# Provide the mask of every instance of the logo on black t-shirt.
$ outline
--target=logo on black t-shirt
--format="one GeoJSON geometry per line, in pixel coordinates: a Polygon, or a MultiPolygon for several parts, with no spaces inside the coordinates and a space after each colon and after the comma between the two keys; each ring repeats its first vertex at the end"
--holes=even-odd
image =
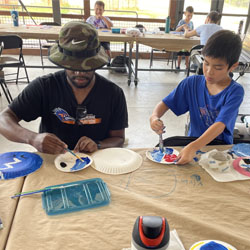
{"type": "Polygon", "coordinates": [[[63,123],[70,124],[74,124],[76,123],[80,125],[92,124],[96,124],[101,123],[101,118],[96,118],[95,115],[91,114],[87,114],[87,109],[86,111],[86,115],[83,117],[77,117],[77,119],[74,118],[69,115],[68,112],[63,109],[59,107],[53,110],[53,112],[59,120],[63,123]]]}

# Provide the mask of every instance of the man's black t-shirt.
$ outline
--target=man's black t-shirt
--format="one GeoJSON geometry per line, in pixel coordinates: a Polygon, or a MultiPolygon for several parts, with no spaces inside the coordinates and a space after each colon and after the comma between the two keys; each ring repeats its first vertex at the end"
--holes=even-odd
{"type": "Polygon", "coordinates": [[[27,121],[34,120],[41,116],[40,133],[44,132],[53,133],[66,143],[70,149],[73,149],[78,141],[82,136],[86,136],[94,140],[102,140],[109,137],[109,130],[119,130],[128,127],[128,118],[126,102],[124,94],[121,88],[116,85],[112,82],[95,73],[96,79],[95,84],[81,105],[78,105],[72,90],[66,79],[66,74],[64,70],[35,79],[22,92],[8,107],[16,114],[18,118],[27,121]]]}

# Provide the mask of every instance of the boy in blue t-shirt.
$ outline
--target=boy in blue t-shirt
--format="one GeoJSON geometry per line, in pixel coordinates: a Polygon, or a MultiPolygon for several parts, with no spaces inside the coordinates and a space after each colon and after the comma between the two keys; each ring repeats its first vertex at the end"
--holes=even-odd
{"type": "MultiPolygon", "coordinates": [[[[105,5],[103,1],[96,1],[95,4],[94,8],[95,12],[95,16],[91,16],[85,21],[95,26],[98,29],[112,29],[110,28],[114,26],[113,25],[112,21],[106,16],[103,16],[105,5]]],[[[105,50],[109,57],[109,61],[111,59],[111,55],[110,44],[109,42],[101,42],[101,44],[105,50]]]]}
{"type": "Polygon", "coordinates": [[[197,138],[182,149],[177,159],[177,164],[185,164],[191,161],[198,150],[212,141],[216,138],[225,142],[225,144],[233,144],[233,131],[239,108],[244,96],[244,90],[242,86],[230,78],[229,73],[235,69],[238,65],[238,60],[241,53],[242,45],[240,37],[232,31],[226,30],[221,30],[211,35],[202,51],[204,58],[203,69],[204,75],[195,75],[185,79],[166,97],[156,106],[150,118],[150,124],[152,129],[158,134],[163,134],[164,124],[160,119],[169,108],[178,116],[189,111],[190,115],[190,127],[188,135],[197,138]]]}
{"type": "MultiPolygon", "coordinates": [[[[184,34],[185,29],[191,30],[190,31],[194,29],[194,26],[192,21],[191,20],[193,16],[194,10],[192,6],[188,6],[185,11],[184,13],[185,17],[184,19],[180,20],[176,27],[176,31],[179,32],[183,32],[184,34]]],[[[186,68],[188,68],[189,59],[190,53],[186,50],[182,50],[177,53],[177,65],[176,69],[180,69],[181,62],[183,54],[185,56],[185,60],[186,68]]]]}

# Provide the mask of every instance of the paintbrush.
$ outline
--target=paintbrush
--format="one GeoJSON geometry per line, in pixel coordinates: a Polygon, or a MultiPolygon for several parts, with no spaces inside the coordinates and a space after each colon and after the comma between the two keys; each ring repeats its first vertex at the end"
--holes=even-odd
{"type": "Polygon", "coordinates": [[[65,149],[77,158],[82,162],[84,162],[81,158],[68,148],[65,149]]]}
{"type": "MultiPolygon", "coordinates": [[[[159,148],[162,154],[164,151],[163,140],[162,135],[163,134],[159,134],[159,148]]],[[[158,121],[160,121],[161,123],[161,121],[158,117],[158,121]]]]}
{"type": "MultiPolygon", "coordinates": [[[[57,189],[65,188],[66,186],[56,186],[54,187],[49,187],[36,190],[30,191],[28,191],[17,193],[13,196],[11,196],[11,198],[22,197],[20,196],[25,196],[38,193],[52,190],[57,189]]],[[[71,184],[73,185],[68,185],[67,187],[72,186],[78,185],[76,184],[71,184]]]]}
{"type": "Polygon", "coordinates": [[[159,147],[161,152],[163,153],[164,152],[164,148],[163,141],[162,134],[159,134],[159,147]]]}

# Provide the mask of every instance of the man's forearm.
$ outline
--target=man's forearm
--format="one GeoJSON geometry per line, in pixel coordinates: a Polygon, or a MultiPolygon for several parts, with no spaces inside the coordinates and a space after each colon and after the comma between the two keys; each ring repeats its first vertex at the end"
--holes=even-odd
{"type": "Polygon", "coordinates": [[[32,139],[37,133],[34,132],[22,127],[22,126],[19,125],[19,120],[13,115],[9,112],[6,112],[4,110],[0,116],[0,133],[9,140],[16,142],[23,143],[31,144],[32,140],[32,139]]]}

